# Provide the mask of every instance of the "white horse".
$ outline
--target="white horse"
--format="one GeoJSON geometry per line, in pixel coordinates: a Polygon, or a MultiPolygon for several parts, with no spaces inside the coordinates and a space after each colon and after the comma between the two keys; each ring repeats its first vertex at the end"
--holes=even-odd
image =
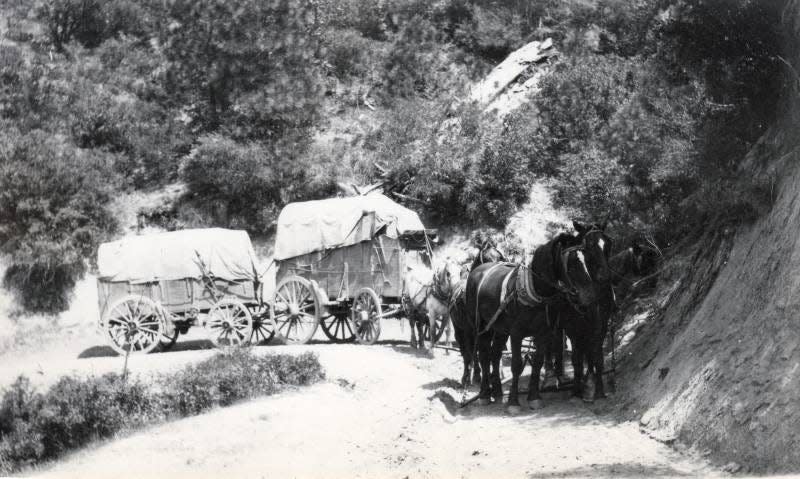
{"type": "Polygon", "coordinates": [[[447,260],[440,263],[435,264],[433,269],[418,265],[409,267],[404,279],[403,298],[403,305],[410,324],[411,334],[410,341],[412,348],[426,349],[424,327],[427,323],[429,333],[426,338],[430,340],[430,349],[434,348],[436,340],[436,321],[445,322],[449,320],[449,304],[452,296],[460,280],[461,267],[455,262],[447,260]]]}

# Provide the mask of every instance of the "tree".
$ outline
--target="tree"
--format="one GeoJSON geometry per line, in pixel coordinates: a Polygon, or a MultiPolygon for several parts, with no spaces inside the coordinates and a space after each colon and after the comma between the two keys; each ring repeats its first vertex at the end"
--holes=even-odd
{"type": "Polygon", "coordinates": [[[116,229],[116,223],[106,206],[110,202],[113,179],[110,155],[101,152],[76,149],[60,138],[39,130],[24,134],[13,128],[5,128],[0,148],[0,241],[2,253],[10,255],[12,262],[5,275],[4,284],[18,293],[23,306],[32,311],[56,312],[67,309],[69,302],[69,295],[75,283],[86,271],[87,259],[94,257],[97,245],[116,229]]]}
{"type": "Polygon", "coordinates": [[[202,131],[223,130],[236,139],[271,141],[293,131],[304,130],[315,121],[320,100],[321,80],[318,62],[319,51],[313,5],[299,0],[177,0],[172,2],[168,14],[167,27],[162,35],[166,56],[170,63],[168,81],[172,92],[188,105],[193,114],[196,126],[202,131]]]}

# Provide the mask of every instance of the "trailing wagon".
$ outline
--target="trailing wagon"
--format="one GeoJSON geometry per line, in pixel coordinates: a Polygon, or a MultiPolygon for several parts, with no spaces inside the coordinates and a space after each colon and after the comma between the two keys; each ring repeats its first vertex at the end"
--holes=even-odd
{"type": "Polygon", "coordinates": [[[236,345],[270,340],[273,334],[268,307],[259,297],[260,286],[255,255],[248,234],[242,231],[213,228],[209,229],[193,229],[129,237],[100,245],[98,253],[98,296],[100,316],[99,328],[110,346],[119,353],[148,353],[160,346],[165,349],[173,345],[180,334],[184,334],[193,326],[203,326],[210,340],[217,346],[236,345]]]}

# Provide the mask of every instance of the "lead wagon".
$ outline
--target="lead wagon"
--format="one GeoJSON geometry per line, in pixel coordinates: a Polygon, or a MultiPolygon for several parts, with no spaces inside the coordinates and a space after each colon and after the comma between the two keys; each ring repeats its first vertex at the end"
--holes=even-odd
{"type": "Polygon", "coordinates": [[[276,335],[286,343],[304,344],[312,338],[319,326],[330,340],[337,342],[356,341],[370,345],[380,337],[382,319],[400,313],[404,289],[404,277],[409,266],[430,267],[431,241],[435,239],[435,230],[426,230],[418,215],[381,194],[362,196],[293,203],[283,209],[278,220],[274,260],[276,264],[276,286],[270,310],[276,335]]]}
{"type": "Polygon", "coordinates": [[[119,353],[149,353],[160,345],[164,348],[172,347],[180,334],[186,333],[192,325],[200,325],[206,329],[208,337],[216,346],[235,345],[270,340],[273,334],[268,308],[258,296],[260,284],[256,268],[256,259],[249,236],[243,231],[213,228],[185,230],[129,237],[100,245],[98,252],[98,296],[100,316],[99,328],[110,346],[119,353]]]}

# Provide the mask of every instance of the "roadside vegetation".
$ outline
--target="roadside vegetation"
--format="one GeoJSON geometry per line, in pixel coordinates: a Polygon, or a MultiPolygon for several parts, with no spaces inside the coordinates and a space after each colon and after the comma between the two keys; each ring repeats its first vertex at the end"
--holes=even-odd
{"type": "Polygon", "coordinates": [[[109,210],[110,200],[121,191],[154,189],[177,180],[187,184],[186,196],[156,212],[172,227],[209,225],[243,228],[258,236],[271,234],[279,209],[289,201],[327,197],[337,193],[337,181],[384,182],[435,225],[502,227],[525,199],[534,180],[549,179],[560,202],[591,218],[609,218],[618,236],[646,229],[668,244],[710,224],[747,222],[769,206],[770,180],[743,174],[737,166],[773,118],[784,77],[778,49],[781,1],[600,0],[596,1],[380,0],[171,0],[1,0],[0,5],[0,229],[0,252],[11,260],[3,282],[29,311],[59,312],[68,306],[73,285],[91,266],[97,245],[117,233],[117,225],[109,210]],[[561,54],[538,95],[502,122],[463,101],[470,85],[511,52],[532,40],[552,38],[561,54]],[[321,141],[330,132],[342,133],[343,142],[321,141]]]}
{"type": "Polygon", "coordinates": [[[92,442],[162,422],[200,414],[216,407],[224,407],[247,399],[274,394],[288,388],[312,384],[324,378],[324,373],[316,355],[308,352],[298,356],[280,355],[257,356],[242,348],[231,352],[221,352],[204,361],[172,374],[164,374],[151,378],[124,377],[113,373],[97,377],[63,377],[45,392],[38,392],[24,376],[3,391],[0,401],[0,474],[7,475],[58,457],[92,442]]]}

